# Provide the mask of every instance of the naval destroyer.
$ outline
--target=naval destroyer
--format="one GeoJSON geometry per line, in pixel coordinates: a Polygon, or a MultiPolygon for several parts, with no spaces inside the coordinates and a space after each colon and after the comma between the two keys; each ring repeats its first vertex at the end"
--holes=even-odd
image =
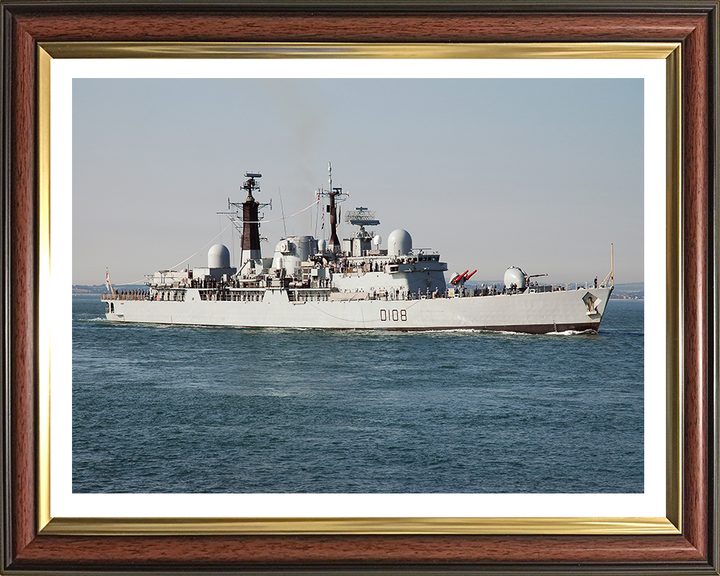
{"type": "Polygon", "coordinates": [[[382,238],[368,230],[380,224],[374,212],[362,207],[345,212],[345,221],[359,228],[352,236],[340,242],[337,233],[337,207],[348,195],[332,184],[332,171],[329,165],[328,189],[317,190],[317,202],[327,202],[324,207],[329,218],[329,240],[305,236],[287,236],[277,243],[272,257],[262,258],[259,233],[261,204],[254,196],[260,193],[258,173],[246,172],[243,190],[248,194],[244,202],[228,203],[227,214],[241,236],[241,255],[239,267],[232,267],[228,248],[220,244],[210,247],[207,267],[159,271],[146,279],[147,290],[116,291],[106,276],[109,293],[103,295],[107,319],[120,322],[272,328],[392,330],[413,331],[469,329],[528,333],[587,332],[598,330],[614,285],[611,247],[611,271],[603,281],[577,285],[542,284],[520,268],[513,266],[505,270],[503,283],[489,286],[465,284],[477,271],[452,274],[446,283],[447,266],[436,251],[413,249],[410,233],[401,229],[390,232],[385,250],[381,248],[382,238]]]}

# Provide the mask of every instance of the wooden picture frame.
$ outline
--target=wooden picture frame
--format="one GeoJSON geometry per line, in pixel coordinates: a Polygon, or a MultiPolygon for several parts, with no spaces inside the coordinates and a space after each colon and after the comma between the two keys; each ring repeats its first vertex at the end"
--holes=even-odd
{"type": "Polygon", "coordinates": [[[719,573],[718,506],[717,303],[717,99],[718,1],[524,4],[520,3],[277,3],[127,2],[42,2],[2,1],[2,191],[3,441],[2,572],[10,573],[186,571],[270,573],[468,572],[473,573],[559,572],[566,573],[719,573]],[[489,533],[463,533],[462,527],[421,533],[348,533],[301,530],[291,534],[235,533],[219,527],[198,533],[190,527],[185,531],[141,530],[133,523],[110,532],[48,530],[45,526],[40,447],[47,439],[39,405],[40,364],[38,275],[43,273],[41,193],[45,152],[40,149],[42,94],[42,44],[53,43],[69,51],[81,43],[144,42],[471,43],[574,43],[581,42],[680,43],[679,62],[682,78],[679,154],[682,160],[679,213],[668,220],[679,240],[679,309],[674,310],[676,359],[680,393],[677,456],[680,468],[677,480],[669,480],[669,490],[676,495],[678,516],[672,519],[680,529],[664,533],[532,534],[501,524],[489,533]]]}

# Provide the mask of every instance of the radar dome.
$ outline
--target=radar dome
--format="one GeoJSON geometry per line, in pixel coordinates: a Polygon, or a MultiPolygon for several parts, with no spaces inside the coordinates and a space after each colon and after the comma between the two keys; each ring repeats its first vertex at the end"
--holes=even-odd
{"type": "Polygon", "coordinates": [[[216,244],[211,247],[208,252],[208,268],[230,268],[230,254],[228,248],[221,244],[216,244]]]}
{"type": "Polygon", "coordinates": [[[375,235],[372,240],[373,245],[377,247],[378,247],[381,245],[382,241],[382,237],[379,235],[375,235]]]}
{"type": "Polygon", "coordinates": [[[514,266],[507,269],[504,275],[504,279],[503,281],[506,288],[511,288],[513,284],[519,289],[524,289],[526,286],[526,276],[525,272],[521,269],[514,266]]]}
{"type": "Polygon", "coordinates": [[[321,239],[319,240],[318,241],[318,250],[320,253],[324,253],[326,251],[327,247],[327,242],[325,239],[321,239]]]}
{"type": "Polygon", "coordinates": [[[388,254],[391,256],[396,256],[408,254],[412,251],[412,239],[409,233],[405,230],[401,229],[397,229],[390,233],[388,240],[388,254]]]}

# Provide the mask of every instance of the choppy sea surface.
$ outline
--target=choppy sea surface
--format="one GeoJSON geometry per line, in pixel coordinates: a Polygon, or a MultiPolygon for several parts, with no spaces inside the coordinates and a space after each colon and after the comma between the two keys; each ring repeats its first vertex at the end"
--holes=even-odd
{"type": "Polygon", "coordinates": [[[599,334],[524,335],[468,331],[416,333],[214,328],[120,324],[106,321],[100,296],[73,296],[72,411],[73,491],[77,493],[634,493],[643,492],[643,301],[610,301],[599,334]]]}

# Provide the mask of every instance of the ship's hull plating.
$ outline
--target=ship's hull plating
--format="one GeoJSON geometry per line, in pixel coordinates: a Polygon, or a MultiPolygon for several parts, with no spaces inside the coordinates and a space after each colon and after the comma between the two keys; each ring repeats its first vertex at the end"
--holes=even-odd
{"type": "Polygon", "coordinates": [[[108,304],[112,303],[112,312],[108,311],[107,318],[116,321],[167,324],[223,326],[257,328],[395,330],[414,331],[468,329],[533,333],[598,330],[612,288],[588,288],[577,290],[486,296],[408,300],[309,301],[291,302],[285,291],[268,289],[262,301],[214,301],[200,300],[196,290],[188,290],[185,301],[107,300],[108,304]]]}

